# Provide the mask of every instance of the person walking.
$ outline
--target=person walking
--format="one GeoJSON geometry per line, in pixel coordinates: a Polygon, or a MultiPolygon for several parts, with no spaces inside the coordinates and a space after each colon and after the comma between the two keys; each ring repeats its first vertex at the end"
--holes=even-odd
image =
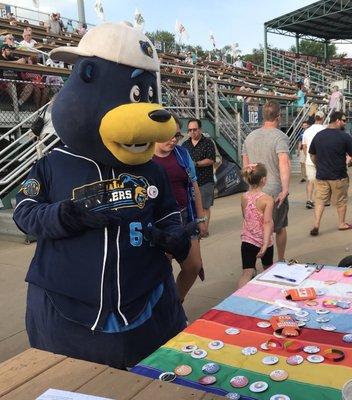
{"type": "Polygon", "coordinates": [[[267,180],[267,171],[265,167],[261,162],[256,164],[250,164],[245,167],[243,171],[243,177],[249,186],[249,190],[241,196],[241,204],[244,221],[241,236],[242,243],[241,246],[242,264],[243,272],[238,285],[239,289],[253,278],[256,272],[256,262],[257,258],[261,258],[262,263],[264,270],[273,264],[273,256],[274,252],[273,247],[273,213],[274,201],[272,197],[264,193],[263,190],[267,180]]]}
{"type": "Polygon", "coordinates": [[[307,180],[306,189],[306,194],[307,198],[306,203],[306,209],[313,209],[314,207],[313,195],[314,189],[314,184],[316,177],[316,170],[315,165],[311,159],[310,155],[308,152],[311,143],[313,139],[317,133],[324,129],[323,123],[325,118],[324,112],[320,111],[316,111],[314,119],[315,123],[306,129],[303,134],[302,141],[303,150],[306,157],[305,163],[307,180]]]}
{"type": "Polygon", "coordinates": [[[322,217],[326,204],[332,200],[336,204],[338,217],[338,230],[345,230],[352,229],[352,225],[348,224],[345,220],[347,208],[349,180],[347,170],[346,155],[352,157],[352,140],[351,136],[344,132],[346,121],[346,117],[344,113],[340,111],[333,111],[330,117],[330,122],[327,128],[317,133],[313,139],[309,148],[309,153],[312,160],[316,167],[315,219],[314,225],[310,232],[311,236],[318,236],[322,217]]]}
{"type": "MultiPolygon", "coordinates": [[[[165,169],[170,181],[172,191],[181,213],[182,222],[184,225],[195,220],[198,224],[198,229],[201,237],[206,234],[205,215],[202,205],[201,194],[197,182],[197,178],[193,162],[187,150],[177,144],[183,136],[180,127],[180,122],[177,117],[173,116],[176,122],[177,129],[174,137],[167,142],[155,144],[155,153],[153,157],[153,161],[160,165],[165,169]]],[[[180,299],[182,302],[194,283],[198,275],[204,281],[204,276],[199,239],[198,235],[191,236],[191,248],[187,257],[184,261],[180,263],[181,271],[176,280],[177,287],[180,299]]]]}
{"type": "Polygon", "coordinates": [[[202,237],[207,237],[209,234],[209,226],[211,213],[210,209],[214,201],[214,179],[213,166],[215,162],[215,146],[212,140],[206,137],[202,134],[201,121],[195,118],[188,121],[188,132],[190,136],[182,145],[188,150],[195,165],[199,188],[201,193],[202,203],[206,218],[206,234],[202,237]]]}
{"type": "Polygon", "coordinates": [[[289,205],[288,201],[291,167],[289,155],[289,139],[279,128],[281,119],[279,102],[270,100],[263,107],[263,111],[264,125],[250,133],[244,141],[242,154],[243,156],[243,167],[245,168],[250,164],[262,162],[267,168],[267,183],[263,189],[263,192],[273,197],[275,204],[273,211],[274,231],[276,235],[276,240],[278,259],[280,261],[284,260],[287,241],[287,235],[286,228],[288,224],[288,217],[289,205]]]}

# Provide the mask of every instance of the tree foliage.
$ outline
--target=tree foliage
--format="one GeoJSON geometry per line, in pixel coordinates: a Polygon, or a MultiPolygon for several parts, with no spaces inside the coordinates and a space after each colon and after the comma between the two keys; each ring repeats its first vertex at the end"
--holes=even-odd
{"type": "Polygon", "coordinates": [[[175,34],[172,33],[167,31],[161,30],[157,30],[154,32],[146,32],[146,36],[155,44],[157,41],[163,44],[163,51],[167,52],[171,52],[175,51],[175,34]]]}
{"type": "MultiPolygon", "coordinates": [[[[301,40],[300,41],[300,47],[299,49],[301,54],[315,56],[319,58],[323,58],[324,56],[324,43],[310,40],[303,39],[301,40]]],[[[339,54],[337,52],[337,46],[334,44],[329,44],[327,52],[328,58],[343,57],[347,56],[346,55],[345,53],[339,54]]],[[[289,50],[293,52],[296,52],[296,45],[292,45],[289,50]]]]}

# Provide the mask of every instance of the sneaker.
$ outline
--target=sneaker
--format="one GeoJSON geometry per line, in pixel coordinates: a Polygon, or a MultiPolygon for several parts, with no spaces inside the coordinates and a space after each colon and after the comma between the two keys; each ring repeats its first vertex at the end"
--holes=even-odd
{"type": "Polygon", "coordinates": [[[314,207],[314,203],[311,201],[307,201],[306,204],[306,208],[309,209],[313,209],[314,207]]]}
{"type": "Polygon", "coordinates": [[[306,182],[306,179],[304,178],[303,177],[300,181],[300,183],[302,183],[306,182]]]}
{"type": "Polygon", "coordinates": [[[319,232],[319,228],[315,227],[310,231],[310,235],[313,236],[318,236],[319,232]]]}

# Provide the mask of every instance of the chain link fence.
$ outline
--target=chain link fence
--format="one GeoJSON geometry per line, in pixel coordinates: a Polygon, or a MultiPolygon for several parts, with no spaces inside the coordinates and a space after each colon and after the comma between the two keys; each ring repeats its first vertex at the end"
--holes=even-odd
{"type": "MultiPolygon", "coordinates": [[[[45,82],[35,81],[36,77],[44,78],[40,76],[32,73],[32,80],[24,80],[0,79],[0,130],[4,132],[20,123],[49,101],[60,90],[63,85],[62,78],[45,76],[45,82]],[[50,83],[51,79],[54,83],[50,83]]],[[[28,128],[37,116],[33,116],[24,124],[23,128],[28,128]]]]}

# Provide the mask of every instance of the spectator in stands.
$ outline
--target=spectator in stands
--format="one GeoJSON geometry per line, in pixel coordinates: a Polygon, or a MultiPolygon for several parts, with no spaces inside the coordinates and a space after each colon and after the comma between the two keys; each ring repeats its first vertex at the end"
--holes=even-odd
{"type": "Polygon", "coordinates": [[[338,86],[334,86],[332,90],[332,92],[329,99],[329,110],[340,111],[342,110],[343,96],[338,86]]]}
{"type": "Polygon", "coordinates": [[[16,47],[15,41],[14,40],[14,36],[12,34],[9,34],[5,35],[3,43],[4,45],[8,45],[11,49],[15,49],[16,47]]]}
{"type": "Polygon", "coordinates": [[[337,207],[338,221],[338,230],[345,230],[352,229],[352,225],[345,222],[347,207],[349,180],[347,172],[346,161],[346,155],[352,157],[352,140],[351,136],[344,132],[346,121],[346,117],[344,113],[340,111],[333,111],[330,117],[330,123],[327,128],[322,130],[316,134],[311,143],[309,150],[310,156],[316,167],[315,219],[314,226],[310,233],[313,236],[317,236],[319,232],[321,220],[326,205],[332,198],[337,207]]]}
{"type": "Polygon", "coordinates": [[[303,90],[303,86],[299,81],[297,84],[297,90],[296,95],[297,99],[295,102],[296,109],[297,108],[301,108],[304,106],[305,102],[305,94],[303,90]]]}
{"type": "Polygon", "coordinates": [[[290,176],[291,170],[289,154],[289,138],[279,129],[281,116],[280,113],[280,104],[276,101],[270,100],[263,107],[263,113],[264,123],[263,127],[255,130],[249,134],[245,140],[243,147],[243,168],[245,168],[250,164],[262,162],[266,167],[268,172],[266,185],[263,190],[267,194],[273,197],[275,204],[273,213],[274,231],[276,234],[276,240],[278,259],[280,261],[284,260],[287,238],[286,228],[288,224],[288,213],[289,207],[288,200],[290,176]]]}
{"type": "Polygon", "coordinates": [[[243,62],[241,58],[239,57],[238,56],[233,65],[236,68],[244,68],[243,62]]]}
{"type": "Polygon", "coordinates": [[[44,21],[39,21],[39,26],[44,27],[45,25],[44,21]]]}
{"type": "Polygon", "coordinates": [[[184,62],[189,64],[193,64],[193,60],[192,57],[191,52],[188,52],[186,57],[184,61],[184,62]]]}
{"type": "MultiPolygon", "coordinates": [[[[174,196],[180,209],[182,222],[184,225],[195,220],[199,221],[198,225],[201,236],[206,234],[205,215],[202,205],[202,201],[193,162],[188,152],[185,148],[176,145],[182,137],[179,120],[175,117],[177,129],[175,136],[167,142],[161,143],[156,143],[153,161],[162,166],[166,171],[169,178],[174,196]]],[[[194,283],[199,273],[203,279],[205,274],[202,270],[202,261],[199,240],[197,235],[191,238],[191,248],[188,257],[180,264],[181,270],[176,281],[180,299],[183,301],[186,295],[194,283]]]]}
{"type": "Polygon", "coordinates": [[[302,140],[303,150],[306,157],[306,161],[305,161],[307,181],[306,190],[307,199],[306,204],[306,208],[310,209],[314,208],[314,203],[313,199],[314,187],[316,176],[316,169],[314,164],[308,152],[311,143],[316,134],[320,131],[324,129],[323,123],[325,116],[323,112],[317,111],[315,114],[315,123],[304,131],[302,140]]]}
{"type": "Polygon", "coordinates": [[[79,23],[79,25],[77,29],[77,33],[82,36],[84,36],[87,32],[87,24],[85,23],[79,23]]]}
{"type": "Polygon", "coordinates": [[[195,165],[199,188],[201,193],[203,207],[206,215],[206,234],[202,236],[206,238],[209,234],[210,209],[214,201],[214,180],[213,167],[215,163],[215,146],[213,142],[210,138],[206,138],[202,133],[201,124],[201,120],[193,118],[188,121],[188,131],[190,138],[183,143],[183,146],[188,150],[195,165]]]}
{"type": "Polygon", "coordinates": [[[250,60],[246,62],[246,69],[250,71],[253,71],[254,69],[254,68],[253,64],[250,60]]]}
{"type": "Polygon", "coordinates": [[[74,31],[73,24],[71,19],[68,19],[66,26],[66,32],[69,33],[74,33],[74,31]]]}
{"type": "Polygon", "coordinates": [[[58,14],[59,13],[55,12],[51,14],[49,19],[46,23],[46,29],[48,34],[53,34],[60,35],[63,33],[61,27],[60,23],[58,19],[58,14]]]}
{"type": "Polygon", "coordinates": [[[22,34],[23,40],[19,43],[20,47],[24,47],[25,48],[30,49],[34,48],[37,43],[32,37],[31,31],[30,31],[27,29],[25,29],[22,34]]]}
{"type": "Polygon", "coordinates": [[[9,24],[12,26],[17,26],[17,19],[15,17],[11,17],[9,21],[9,24]]]}
{"type": "Polygon", "coordinates": [[[65,30],[65,27],[63,22],[61,18],[61,16],[59,12],[57,12],[57,19],[60,25],[61,30],[62,34],[65,30]]]}
{"type": "Polygon", "coordinates": [[[304,80],[303,81],[303,85],[306,92],[307,93],[311,92],[310,91],[310,78],[308,74],[305,74],[304,80]]]}
{"type": "Polygon", "coordinates": [[[25,58],[17,58],[14,56],[13,55],[13,47],[11,47],[7,44],[3,44],[1,48],[1,53],[0,60],[5,61],[9,61],[21,64],[25,64],[26,62],[25,58]]]}

